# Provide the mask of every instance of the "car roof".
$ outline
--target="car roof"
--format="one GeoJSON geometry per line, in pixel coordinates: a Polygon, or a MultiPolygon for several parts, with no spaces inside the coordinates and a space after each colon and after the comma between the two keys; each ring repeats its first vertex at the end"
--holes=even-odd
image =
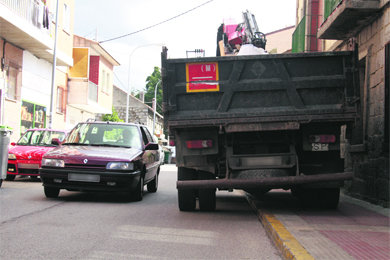
{"type": "Polygon", "coordinates": [[[115,125],[120,125],[137,126],[144,126],[146,125],[135,123],[131,123],[119,122],[103,121],[86,121],[84,122],[80,122],[80,124],[88,123],[89,124],[98,124],[115,125]]]}
{"type": "Polygon", "coordinates": [[[60,132],[67,133],[67,131],[65,130],[54,129],[42,128],[33,128],[31,129],[27,129],[26,132],[29,131],[47,131],[60,132]]]}

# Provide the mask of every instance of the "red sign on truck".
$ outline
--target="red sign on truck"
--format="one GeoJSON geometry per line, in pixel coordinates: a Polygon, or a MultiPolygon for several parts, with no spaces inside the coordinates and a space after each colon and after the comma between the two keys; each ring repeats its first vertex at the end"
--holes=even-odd
{"type": "Polygon", "coordinates": [[[186,63],[186,79],[187,83],[186,86],[187,92],[200,92],[215,91],[219,91],[219,86],[218,82],[219,78],[218,69],[218,62],[212,62],[208,63],[186,63]]]}

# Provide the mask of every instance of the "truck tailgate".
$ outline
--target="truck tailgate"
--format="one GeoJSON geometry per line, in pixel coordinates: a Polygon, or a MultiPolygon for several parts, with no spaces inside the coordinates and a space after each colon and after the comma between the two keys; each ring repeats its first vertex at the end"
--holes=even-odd
{"type": "Polygon", "coordinates": [[[164,115],[167,124],[170,128],[182,127],[237,124],[242,123],[253,123],[255,128],[257,123],[277,122],[300,123],[312,121],[332,120],[337,121],[353,121],[356,117],[356,109],[354,101],[358,93],[354,86],[358,85],[353,52],[335,52],[238,56],[183,59],[166,59],[166,53],[162,52],[163,103],[164,115]],[[198,68],[198,72],[200,76],[208,69],[212,76],[208,77],[191,77],[190,65],[198,68]],[[202,84],[207,87],[191,89],[191,84],[202,84]]]}

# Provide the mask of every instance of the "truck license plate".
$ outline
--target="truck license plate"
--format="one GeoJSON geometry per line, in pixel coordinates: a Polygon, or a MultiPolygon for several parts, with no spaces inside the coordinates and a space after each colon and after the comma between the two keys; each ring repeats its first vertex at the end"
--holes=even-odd
{"type": "Polygon", "coordinates": [[[312,143],[312,151],[329,151],[329,144],[327,143],[312,143]]]}

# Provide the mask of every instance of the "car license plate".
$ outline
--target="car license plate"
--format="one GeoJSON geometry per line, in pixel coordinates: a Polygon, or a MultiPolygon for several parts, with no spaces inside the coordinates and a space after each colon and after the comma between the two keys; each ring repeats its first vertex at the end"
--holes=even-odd
{"type": "Polygon", "coordinates": [[[100,177],[99,175],[83,174],[77,174],[69,173],[68,176],[68,180],[71,181],[89,182],[100,182],[100,177]]]}
{"type": "Polygon", "coordinates": [[[312,143],[312,151],[329,151],[329,144],[327,143],[312,143]]]}
{"type": "Polygon", "coordinates": [[[39,164],[32,164],[22,163],[18,163],[18,168],[29,169],[39,169],[39,164]]]}

